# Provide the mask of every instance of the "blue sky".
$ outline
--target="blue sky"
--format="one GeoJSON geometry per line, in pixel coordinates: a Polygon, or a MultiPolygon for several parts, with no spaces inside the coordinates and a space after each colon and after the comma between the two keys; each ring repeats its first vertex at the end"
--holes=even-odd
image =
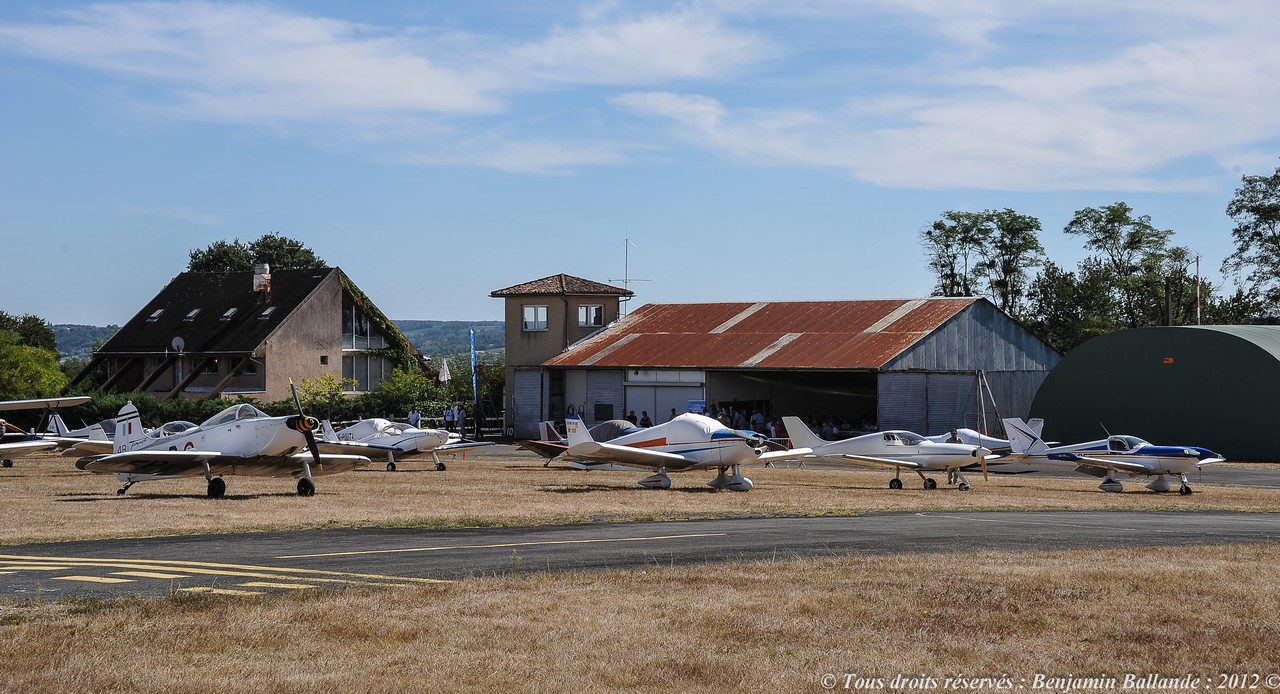
{"type": "Polygon", "coordinates": [[[946,211],[1010,208],[1039,218],[1052,260],[1072,268],[1085,251],[1061,230],[1077,209],[1125,201],[1202,257],[1206,278],[1223,283],[1217,267],[1232,250],[1226,206],[1244,174],[1270,174],[1280,162],[1280,4],[1267,1],[1038,2],[1025,0],[527,2],[20,2],[0,3],[0,222],[6,243],[0,309],[60,323],[121,324],[185,267],[189,251],[221,239],[250,241],[270,231],[297,238],[344,271],[393,319],[500,320],[503,306],[489,291],[560,272],[616,284],[631,276],[637,303],[919,297],[933,289],[918,234],[946,211]]]}

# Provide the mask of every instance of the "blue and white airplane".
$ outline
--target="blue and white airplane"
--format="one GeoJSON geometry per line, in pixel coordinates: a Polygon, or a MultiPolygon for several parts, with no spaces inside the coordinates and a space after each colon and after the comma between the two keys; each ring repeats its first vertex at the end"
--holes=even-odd
{"type": "Polygon", "coordinates": [[[1002,419],[1013,451],[1001,460],[1072,468],[1076,471],[1103,479],[1099,489],[1110,492],[1122,492],[1124,487],[1114,477],[1121,474],[1131,477],[1147,476],[1155,477],[1145,488],[1158,492],[1171,491],[1170,476],[1177,476],[1180,481],[1179,494],[1186,495],[1193,493],[1186,475],[1206,464],[1222,462],[1226,459],[1206,448],[1187,446],[1158,446],[1134,436],[1116,435],[1097,441],[1051,447],[1043,441],[1038,431],[1019,418],[1002,419]]]}
{"type": "Polygon", "coordinates": [[[566,458],[589,463],[583,467],[597,468],[590,463],[654,470],[654,474],[637,482],[643,487],[665,489],[671,485],[667,472],[718,469],[719,474],[707,484],[713,488],[745,492],[753,487],[752,481],[741,473],[741,465],[786,457],[787,451],[763,452],[767,442],[762,435],[727,428],[716,420],[696,413],[685,413],[666,423],[626,432],[607,442],[595,441],[582,420],[577,418],[566,418],[567,441],[568,447],[563,454],[566,458]]]}

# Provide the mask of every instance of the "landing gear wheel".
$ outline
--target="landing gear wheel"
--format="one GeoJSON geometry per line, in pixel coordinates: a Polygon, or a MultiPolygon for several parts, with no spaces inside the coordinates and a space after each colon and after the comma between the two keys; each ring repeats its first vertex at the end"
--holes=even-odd
{"type": "Polygon", "coordinates": [[[889,484],[889,488],[895,490],[901,489],[903,485],[900,479],[895,478],[890,480],[889,484]]]}
{"type": "Polygon", "coordinates": [[[13,468],[13,460],[9,459],[5,459],[2,461],[0,461],[0,467],[7,468],[13,468]]]}
{"type": "Polygon", "coordinates": [[[310,497],[315,495],[316,488],[314,482],[308,478],[302,478],[298,480],[297,490],[297,494],[302,497],[310,497]]]}
{"type": "Polygon", "coordinates": [[[390,472],[394,472],[398,469],[394,462],[389,462],[386,466],[386,471],[390,472]]]}
{"type": "Polygon", "coordinates": [[[969,491],[971,486],[967,483],[962,482],[957,487],[958,491],[969,491]]]}
{"type": "Polygon", "coordinates": [[[209,480],[207,491],[207,497],[215,499],[221,498],[225,495],[226,487],[225,480],[219,477],[216,477],[209,480]]]}
{"type": "Polygon", "coordinates": [[[446,464],[442,462],[440,462],[436,464],[436,470],[439,471],[446,471],[446,464]]]}
{"type": "Polygon", "coordinates": [[[122,496],[126,493],[126,489],[122,487],[116,490],[116,495],[118,496],[122,496]]]}
{"type": "Polygon", "coordinates": [[[925,490],[931,490],[937,488],[937,481],[931,478],[926,478],[923,485],[925,490]]]}
{"type": "Polygon", "coordinates": [[[1190,495],[1192,492],[1192,488],[1186,484],[1182,484],[1179,489],[1179,495],[1190,495]]]}

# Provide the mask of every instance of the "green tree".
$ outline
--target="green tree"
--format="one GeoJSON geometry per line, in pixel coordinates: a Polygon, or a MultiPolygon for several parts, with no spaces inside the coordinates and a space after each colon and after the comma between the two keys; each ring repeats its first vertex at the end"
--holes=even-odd
{"type": "Polygon", "coordinates": [[[325,268],[327,264],[300,241],[274,233],[269,233],[246,245],[237,239],[231,242],[218,241],[203,249],[195,249],[190,252],[188,270],[195,272],[215,272],[252,271],[256,263],[268,263],[273,270],[325,268]]]}
{"type": "Polygon", "coordinates": [[[1105,281],[1100,278],[1108,272],[1095,260],[1087,259],[1082,261],[1077,272],[1065,270],[1051,262],[1047,262],[1029,286],[1028,295],[1031,317],[1028,326],[1058,351],[1065,353],[1091,338],[1120,328],[1114,320],[1114,300],[1105,281]]]}
{"type": "Polygon", "coordinates": [[[339,409],[345,399],[344,390],[357,388],[359,383],[353,379],[346,379],[340,378],[331,373],[326,373],[316,378],[304,378],[298,388],[298,395],[305,411],[315,417],[314,411],[323,412],[323,418],[332,419],[334,411],[339,409]]]}
{"type": "Polygon", "coordinates": [[[0,310],[0,330],[9,331],[17,335],[20,344],[50,351],[56,355],[58,351],[55,333],[48,322],[30,313],[17,318],[0,310]]]}
{"type": "Polygon", "coordinates": [[[984,213],[989,229],[978,251],[982,259],[978,266],[978,273],[985,281],[987,288],[986,294],[1004,311],[1019,318],[1024,312],[1024,301],[1030,279],[1029,270],[1044,263],[1045,252],[1038,238],[1041,227],[1039,220],[1031,216],[1019,214],[1008,208],[998,211],[988,211],[984,213]]]}
{"type": "Polygon", "coordinates": [[[411,369],[395,368],[390,375],[379,383],[377,391],[384,409],[396,412],[406,412],[410,409],[421,406],[433,399],[436,389],[432,381],[428,380],[420,369],[411,369]]]}
{"type": "Polygon", "coordinates": [[[0,330],[0,399],[27,399],[54,396],[68,381],[59,367],[56,351],[30,346],[23,343],[19,334],[9,330],[0,330]]]}
{"type": "Polygon", "coordinates": [[[1161,276],[1160,270],[1169,252],[1168,245],[1173,230],[1159,230],[1152,225],[1148,216],[1134,216],[1132,208],[1121,201],[1105,207],[1079,210],[1063,231],[1069,235],[1085,237],[1085,247],[1094,252],[1094,256],[1108,272],[1106,279],[1114,294],[1122,325],[1131,328],[1149,324],[1151,281],[1161,276]]]}
{"type": "Polygon", "coordinates": [[[922,232],[922,242],[925,247],[930,268],[937,278],[933,296],[973,296],[975,283],[973,275],[977,268],[980,258],[979,250],[990,233],[989,221],[985,213],[949,211],[922,232]]]}
{"type": "Polygon", "coordinates": [[[1271,176],[1243,175],[1241,184],[1226,209],[1226,214],[1236,223],[1232,233],[1235,250],[1222,264],[1223,273],[1238,276],[1245,272],[1244,284],[1246,293],[1256,294],[1260,299],[1265,312],[1274,315],[1280,308],[1280,167],[1271,176]]]}

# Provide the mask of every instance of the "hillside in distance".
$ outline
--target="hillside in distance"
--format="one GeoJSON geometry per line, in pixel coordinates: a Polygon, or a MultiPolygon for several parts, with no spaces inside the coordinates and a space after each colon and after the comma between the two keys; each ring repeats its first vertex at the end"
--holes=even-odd
{"type": "MultiPolygon", "coordinates": [[[[475,321],[394,320],[392,322],[426,356],[466,353],[470,350],[468,327],[475,327],[477,352],[504,348],[504,321],[475,321]]],[[[104,341],[118,330],[119,326],[98,326],[67,324],[53,324],[53,329],[61,358],[90,356],[97,340],[104,341]]]]}
{"type": "Polygon", "coordinates": [[[457,321],[407,320],[391,320],[394,324],[424,356],[465,353],[470,351],[469,327],[474,327],[477,352],[505,348],[504,321],[479,321],[473,322],[457,321]]]}

